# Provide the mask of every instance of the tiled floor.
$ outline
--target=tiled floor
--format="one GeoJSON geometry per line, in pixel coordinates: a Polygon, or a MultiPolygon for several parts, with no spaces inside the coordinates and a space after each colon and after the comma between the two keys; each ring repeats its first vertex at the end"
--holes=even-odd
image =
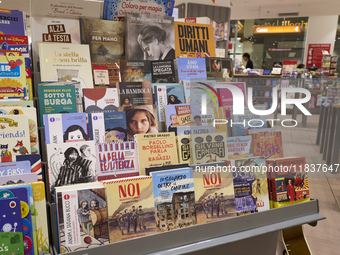
{"type": "MultiPolygon", "coordinates": [[[[338,174],[320,173],[309,174],[310,194],[311,198],[319,199],[320,213],[328,218],[327,219],[319,222],[315,228],[308,225],[304,226],[305,234],[313,255],[331,255],[340,254],[340,169],[338,174]]],[[[301,122],[302,122],[301,115],[299,115],[297,120],[300,124],[296,127],[292,128],[284,128],[280,125],[276,125],[277,130],[282,132],[284,155],[285,157],[292,156],[305,156],[308,164],[326,164],[322,159],[322,154],[319,153],[320,147],[316,145],[316,138],[319,115],[308,116],[307,127],[303,129],[301,122]]],[[[292,116],[286,115],[288,116],[279,116],[279,119],[288,119],[292,116]]]]}

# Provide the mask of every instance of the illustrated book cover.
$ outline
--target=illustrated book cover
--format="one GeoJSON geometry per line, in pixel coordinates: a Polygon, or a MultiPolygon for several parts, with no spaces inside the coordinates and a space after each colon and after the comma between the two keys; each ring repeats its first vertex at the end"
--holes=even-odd
{"type": "Polygon", "coordinates": [[[248,135],[248,136],[228,137],[227,138],[228,158],[229,159],[236,159],[240,158],[251,157],[253,152],[251,151],[253,150],[252,145],[252,137],[248,135]]]}
{"type": "Polygon", "coordinates": [[[19,35],[23,36],[27,35],[27,24],[26,15],[24,12],[17,10],[13,10],[0,8],[0,14],[2,18],[0,33],[3,34],[19,35]]]}
{"type": "Polygon", "coordinates": [[[1,49],[6,50],[16,51],[20,51],[22,56],[29,57],[29,46],[28,37],[26,36],[15,35],[5,34],[1,34],[0,37],[0,41],[1,49]]]}
{"type": "Polygon", "coordinates": [[[117,88],[97,88],[89,89],[91,88],[87,89],[83,89],[84,103],[84,108],[86,113],[92,113],[110,111],[118,111],[119,103],[118,91],[117,88]]]}
{"type": "Polygon", "coordinates": [[[284,156],[283,153],[283,148],[281,132],[268,132],[266,133],[260,133],[252,134],[253,153],[256,158],[256,156],[263,157],[266,159],[282,158],[284,156]]]}
{"type": "Polygon", "coordinates": [[[177,137],[176,135],[178,150],[179,163],[182,164],[186,164],[190,165],[190,135],[178,135],[177,137]]]}

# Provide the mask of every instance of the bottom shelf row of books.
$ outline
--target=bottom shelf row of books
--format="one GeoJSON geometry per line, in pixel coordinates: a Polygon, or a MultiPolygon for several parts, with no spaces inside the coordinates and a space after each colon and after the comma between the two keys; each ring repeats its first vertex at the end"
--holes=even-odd
{"type": "MultiPolygon", "coordinates": [[[[275,176],[274,172],[268,172],[267,166],[271,163],[260,157],[255,157],[214,163],[204,164],[188,167],[187,165],[155,167],[145,169],[151,176],[140,176],[59,187],[55,187],[55,196],[57,215],[57,222],[59,237],[59,253],[63,253],[148,235],[224,219],[246,214],[264,211],[274,206],[269,202],[274,200],[276,207],[303,202],[309,200],[308,180],[305,172],[290,172],[275,176]],[[276,185],[280,179],[282,184],[276,185]],[[298,196],[302,190],[303,196],[298,196]]],[[[283,160],[272,160],[276,164],[304,164],[305,158],[287,158],[283,160]]]]}

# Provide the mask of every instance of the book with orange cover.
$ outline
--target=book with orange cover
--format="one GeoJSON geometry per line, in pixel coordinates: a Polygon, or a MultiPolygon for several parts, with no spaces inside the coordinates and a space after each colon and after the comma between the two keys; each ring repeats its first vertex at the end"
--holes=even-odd
{"type": "Polygon", "coordinates": [[[266,159],[280,158],[283,157],[283,149],[281,132],[268,132],[266,133],[260,133],[252,134],[253,153],[254,157],[263,157],[266,159]]]}

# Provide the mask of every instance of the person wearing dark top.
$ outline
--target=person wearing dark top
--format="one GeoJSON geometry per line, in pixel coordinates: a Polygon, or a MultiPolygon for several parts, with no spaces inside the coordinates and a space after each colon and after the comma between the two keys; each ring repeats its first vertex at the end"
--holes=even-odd
{"type": "Polygon", "coordinates": [[[250,58],[250,54],[246,53],[244,53],[243,56],[243,60],[247,62],[246,67],[246,69],[253,69],[253,63],[251,59],[250,58]]]}

